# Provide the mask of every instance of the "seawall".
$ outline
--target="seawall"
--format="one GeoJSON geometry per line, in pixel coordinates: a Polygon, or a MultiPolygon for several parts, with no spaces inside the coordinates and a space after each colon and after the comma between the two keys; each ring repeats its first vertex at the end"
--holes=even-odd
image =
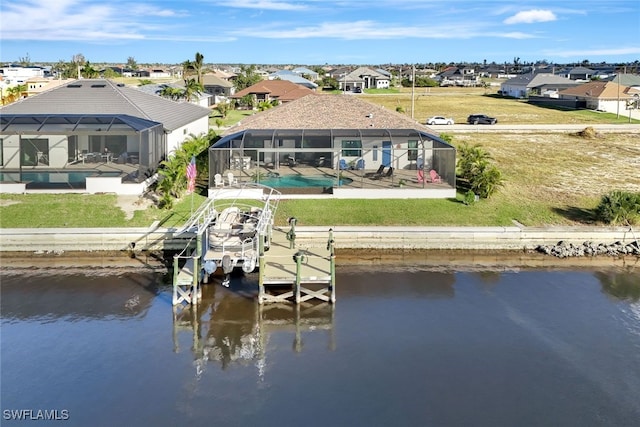
{"type": "MultiPolygon", "coordinates": [[[[515,251],[532,250],[541,245],[554,245],[561,241],[577,245],[587,242],[610,244],[617,242],[627,243],[638,239],[640,233],[636,233],[629,227],[436,227],[356,227],[352,226],[320,227],[297,226],[296,231],[296,244],[301,247],[326,247],[330,228],[332,228],[335,249],[370,250],[416,249],[427,250],[486,250],[515,251]]],[[[12,229],[0,229],[0,252],[52,253],[69,251],[80,252],[121,251],[173,251],[183,249],[193,237],[192,233],[177,235],[174,228],[74,228],[12,229]]]]}

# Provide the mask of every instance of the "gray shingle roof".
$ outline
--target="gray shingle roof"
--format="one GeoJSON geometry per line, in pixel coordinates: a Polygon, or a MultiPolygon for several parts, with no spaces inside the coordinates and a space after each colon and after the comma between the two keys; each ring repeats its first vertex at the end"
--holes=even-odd
{"type": "Polygon", "coordinates": [[[352,95],[308,95],[301,98],[254,115],[243,120],[237,125],[227,130],[226,135],[249,129],[391,129],[415,129],[437,135],[427,127],[404,115],[377,105],[370,103],[352,95]]]}
{"type": "Polygon", "coordinates": [[[0,114],[43,114],[47,115],[62,114],[102,115],[106,114],[117,115],[127,115],[161,123],[165,129],[171,131],[210,114],[209,109],[185,102],[176,102],[158,96],[145,93],[137,89],[118,85],[108,79],[83,79],[73,81],[63,86],[57,87],[33,97],[29,97],[4,107],[0,109],[0,114]]]}

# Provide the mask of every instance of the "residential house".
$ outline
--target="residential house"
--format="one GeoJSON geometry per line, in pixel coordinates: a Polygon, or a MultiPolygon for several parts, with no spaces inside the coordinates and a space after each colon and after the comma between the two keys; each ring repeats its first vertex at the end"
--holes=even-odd
{"type": "Polygon", "coordinates": [[[172,74],[170,70],[166,70],[162,68],[148,68],[150,69],[142,70],[138,73],[142,77],[147,77],[151,79],[170,78],[172,77],[172,74]]]}
{"type": "Polygon", "coordinates": [[[207,73],[202,76],[202,82],[205,92],[213,96],[212,101],[212,106],[223,101],[235,93],[235,86],[229,81],[219,77],[215,74],[211,73],[207,73]]]}
{"type": "Polygon", "coordinates": [[[603,111],[617,114],[625,112],[627,107],[627,103],[635,99],[633,94],[640,94],[640,90],[608,81],[593,81],[560,91],[559,95],[561,99],[567,99],[582,102],[585,108],[599,111],[603,111]]]}
{"type": "Polygon", "coordinates": [[[572,80],[583,81],[581,82],[589,81],[595,73],[595,71],[591,69],[585,67],[579,66],[580,67],[575,67],[568,70],[564,70],[559,74],[572,80]]]}
{"type": "Polygon", "coordinates": [[[470,68],[460,68],[451,66],[446,68],[435,77],[440,82],[440,86],[477,86],[480,82],[480,78],[474,74],[476,73],[470,72],[470,68]]]}
{"type": "Polygon", "coordinates": [[[305,78],[301,75],[292,71],[286,70],[279,70],[267,76],[269,80],[275,80],[277,79],[290,81],[291,82],[308,88],[312,90],[317,89],[318,85],[312,81],[305,78]]]}
{"type": "Polygon", "coordinates": [[[455,198],[455,149],[427,127],[404,115],[349,95],[316,95],[307,96],[251,116],[226,131],[220,140],[209,148],[209,180],[210,192],[218,191],[215,176],[233,173],[239,182],[264,182],[277,187],[285,194],[306,192],[322,197],[351,198],[455,198]],[[328,185],[317,187],[306,184],[318,180],[329,181],[328,185]],[[285,183],[291,180],[305,184],[292,189],[285,183]],[[432,181],[428,177],[432,174],[436,179],[432,181]]]}
{"type": "Polygon", "coordinates": [[[367,67],[359,67],[341,77],[338,81],[340,89],[344,91],[356,91],[371,88],[380,89],[389,88],[391,79],[386,75],[373,70],[367,67]]]}
{"type": "Polygon", "coordinates": [[[500,85],[501,94],[505,96],[509,96],[517,98],[524,98],[530,95],[557,97],[558,92],[567,88],[576,86],[580,84],[567,78],[548,73],[538,73],[519,75],[504,82],[500,85]]]}
{"type": "Polygon", "coordinates": [[[35,66],[31,66],[25,67],[17,65],[11,65],[0,68],[0,74],[7,85],[12,85],[25,84],[28,79],[35,77],[41,78],[45,77],[45,70],[43,67],[35,66]]]}
{"type": "Polygon", "coordinates": [[[249,95],[253,95],[258,103],[263,101],[270,102],[276,100],[282,103],[289,102],[310,94],[316,93],[310,89],[286,80],[263,80],[249,87],[235,93],[231,98],[239,99],[249,95]]]}
{"type": "MultiPolygon", "coordinates": [[[[145,190],[160,162],[180,146],[189,135],[200,135],[208,132],[209,109],[185,102],[176,102],[104,79],[84,79],[72,81],[36,96],[27,98],[0,109],[0,169],[3,179],[15,175],[16,185],[22,185],[21,193],[44,183],[35,179],[27,183],[21,174],[28,172],[38,172],[46,176],[51,175],[61,183],[68,184],[72,172],[108,172],[114,176],[99,176],[88,178],[83,189],[88,192],[109,192],[139,194],[145,190]]],[[[3,181],[2,190],[9,185],[3,181]]]]}
{"type": "Polygon", "coordinates": [[[308,80],[312,81],[313,82],[317,81],[320,79],[320,75],[315,71],[305,67],[297,67],[291,70],[291,71],[303,77],[308,80]]]}

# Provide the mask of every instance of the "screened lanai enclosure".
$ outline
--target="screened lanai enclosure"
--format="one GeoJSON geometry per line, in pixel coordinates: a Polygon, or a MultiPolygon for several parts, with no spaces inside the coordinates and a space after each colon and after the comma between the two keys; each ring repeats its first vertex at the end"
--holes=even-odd
{"type": "Polygon", "coordinates": [[[161,160],[166,157],[163,126],[156,122],[125,115],[35,115],[8,114],[0,116],[0,176],[5,189],[11,183],[22,183],[26,190],[47,188],[78,190],[87,189],[87,177],[93,184],[94,191],[117,192],[113,185],[142,182],[152,174],[161,160]]]}
{"type": "Polygon", "coordinates": [[[344,197],[384,197],[392,194],[388,190],[393,190],[394,197],[455,197],[455,148],[443,140],[429,133],[413,129],[250,129],[223,137],[209,148],[209,185],[211,189],[247,182],[255,182],[276,188],[284,194],[331,194],[344,197]]]}

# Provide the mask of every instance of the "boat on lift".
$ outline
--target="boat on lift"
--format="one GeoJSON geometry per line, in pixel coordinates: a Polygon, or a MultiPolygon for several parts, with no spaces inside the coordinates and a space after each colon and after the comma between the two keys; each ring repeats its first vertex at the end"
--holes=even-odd
{"type": "Polygon", "coordinates": [[[269,244],[275,213],[280,196],[279,192],[270,187],[252,183],[218,189],[192,216],[183,230],[199,234],[201,275],[202,283],[208,283],[210,276],[219,269],[224,273],[223,285],[228,287],[232,271],[239,267],[246,273],[252,272],[258,267],[259,249],[259,239],[264,238],[266,250],[269,244]]]}

